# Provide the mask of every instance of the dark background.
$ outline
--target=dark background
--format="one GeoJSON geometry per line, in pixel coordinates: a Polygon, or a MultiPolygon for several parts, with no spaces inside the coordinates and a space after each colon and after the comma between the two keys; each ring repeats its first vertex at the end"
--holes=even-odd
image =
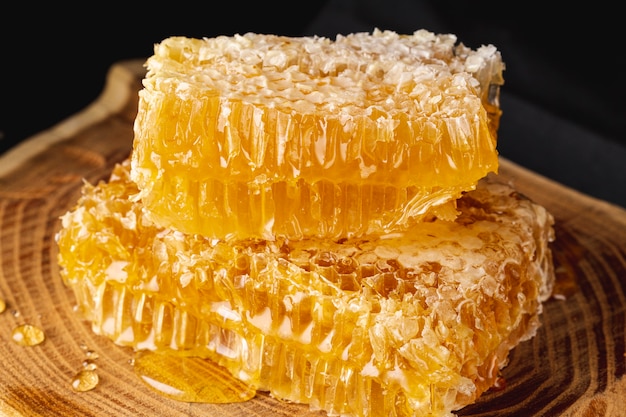
{"type": "Polygon", "coordinates": [[[455,33],[460,41],[473,48],[491,43],[501,51],[506,67],[501,97],[502,116],[498,146],[501,155],[521,165],[585,193],[626,207],[626,88],[624,58],[626,49],[617,6],[605,0],[576,6],[558,7],[534,0],[511,3],[502,1],[396,0],[259,1],[253,2],[195,3],[180,1],[160,6],[155,3],[92,3],[72,6],[49,2],[43,6],[27,2],[0,7],[1,77],[0,154],[35,134],[51,127],[83,109],[97,98],[103,89],[109,67],[119,60],[145,58],[152,54],[154,44],[171,35],[199,37],[251,32],[296,36],[317,35],[328,37],[376,28],[408,33],[423,28],[440,33],[455,33]]]}

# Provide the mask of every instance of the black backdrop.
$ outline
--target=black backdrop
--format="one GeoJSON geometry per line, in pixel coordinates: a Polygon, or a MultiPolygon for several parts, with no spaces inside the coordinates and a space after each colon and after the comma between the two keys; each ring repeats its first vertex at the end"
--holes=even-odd
{"type": "Polygon", "coordinates": [[[535,0],[511,3],[492,0],[458,1],[444,0],[336,0],[302,2],[260,0],[253,2],[194,3],[181,0],[163,5],[152,3],[91,3],[77,6],[51,2],[43,6],[27,2],[0,6],[1,77],[0,154],[33,135],[54,125],[84,108],[101,94],[110,64],[123,59],[145,58],[151,55],[154,44],[169,36],[180,35],[199,37],[250,32],[271,33],[293,36],[316,34],[333,38],[339,33],[386,29],[408,34],[421,27],[436,32],[455,33],[462,42],[473,48],[490,43],[498,47],[506,64],[502,101],[503,115],[498,144],[501,154],[517,163],[590,195],[626,206],[626,83],[624,79],[624,37],[617,7],[605,0],[574,6],[559,7],[535,0]]]}

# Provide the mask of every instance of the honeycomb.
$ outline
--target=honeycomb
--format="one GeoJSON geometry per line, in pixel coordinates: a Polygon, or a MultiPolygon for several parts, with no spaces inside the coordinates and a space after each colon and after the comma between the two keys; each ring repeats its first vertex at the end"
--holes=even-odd
{"type": "Polygon", "coordinates": [[[172,36],[155,45],[154,54],[146,61],[147,71],[140,94],[132,157],[131,177],[140,189],[140,196],[151,220],[160,226],[220,239],[325,237],[333,239],[391,232],[433,215],[452,218],[457,214],[453,202],[489,172],[497,172],[496,136],[500,117],[499,94],[504,66],[499,52],[492,44],[473,50],[458,43],[455,35],[436,35],[423,29],[408,35],[376,30],[371,33],[356,33],[331,39],[320,37],[290,37],[249,33],[241,35],[199,39],[172,36]]]}
{"type": "Polygon", "coordinates": [[[248,385],[281,399],[303,403],[332,415],[361,416],[446,416],[472,402],[495,383],[512,347],[536,334],[543,303],[553,290],[554,274],[549,244],[554,238],[553,217],[545,210],[490,174],[457,200],[455,220],[430,218],[399,231],[348,238],[259,239],[221,240],[158,226],[147,215],[136,184],[131,180],[131,161],[116,166],[110,178],[95,185],[85,183],[78,204],[62,217],[62,226],[57,235],[62,279],[75,295],[80,313],[90,322],[94,332],[133,349],[202,357],[219,363],[248,385]]]}

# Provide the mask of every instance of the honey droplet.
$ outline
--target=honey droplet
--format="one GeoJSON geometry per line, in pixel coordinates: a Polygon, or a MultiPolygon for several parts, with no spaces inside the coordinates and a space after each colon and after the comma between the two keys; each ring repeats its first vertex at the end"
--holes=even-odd
{"type": "Polygon", "coordinates": [[[99,377],[95,370],[89,369],[85,369],[78,372],[71,381],[71,385],[74,390],[78,392],[83,392],[91,390],[95,388],[99,382],[99,377]]]}
{"type": "Polygon", "coordinates": [[[25,324],[17,327],[13,330],[12,337],[13,341],[19,345],[24,346],[33,346],[37,345],[41,343],[45,340],[45,335],[42,329],[32,325],[25,324]]]}
{"type": "Polygon", "coordinates": [[[1,299],[0,300],[0,313],[4,312],[6,309],[6,304],[5,300],[1,299]]]}
{"type": "Polygon", "coordinates": [[[133,368],[135,373],[148,387],[164,396],[178,401],[220,404],[248,401],[256,395],[256,390],[234,377],[223,367],[209,360],[195,357],[187,357],[170,355],[148,351],[138,351],[135,355],[133,368]]]}

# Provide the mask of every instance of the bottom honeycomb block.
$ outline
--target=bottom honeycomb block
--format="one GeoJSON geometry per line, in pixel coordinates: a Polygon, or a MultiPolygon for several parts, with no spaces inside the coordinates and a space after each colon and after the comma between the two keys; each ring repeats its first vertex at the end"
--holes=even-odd
{"type": "Polygon", "coordinates": [[[219,241],[159,228],[144,217],[141,202],[134,199],[137,189],[129,178],[129,161],[117,166],[108,182],[85,186],[76,207],[64,214],[57,238],[62,279],[74,291],[79,309],[95,331],[122,346],[208,358],[226,367],[235,377],[278,398],[303,403],[332,415],[359,416],[445,416],[473,402],[495,383],[512,347],[536,334],[543,303],[550,295],[555,280],[549,244],[554,239],[553,218],[544,208],[519,195],[509,186],[487,178],[456,202],[459,214],[454,222],[434,219],[416,224],[402,233],[332,241],[323,239],[219,241]]]}

